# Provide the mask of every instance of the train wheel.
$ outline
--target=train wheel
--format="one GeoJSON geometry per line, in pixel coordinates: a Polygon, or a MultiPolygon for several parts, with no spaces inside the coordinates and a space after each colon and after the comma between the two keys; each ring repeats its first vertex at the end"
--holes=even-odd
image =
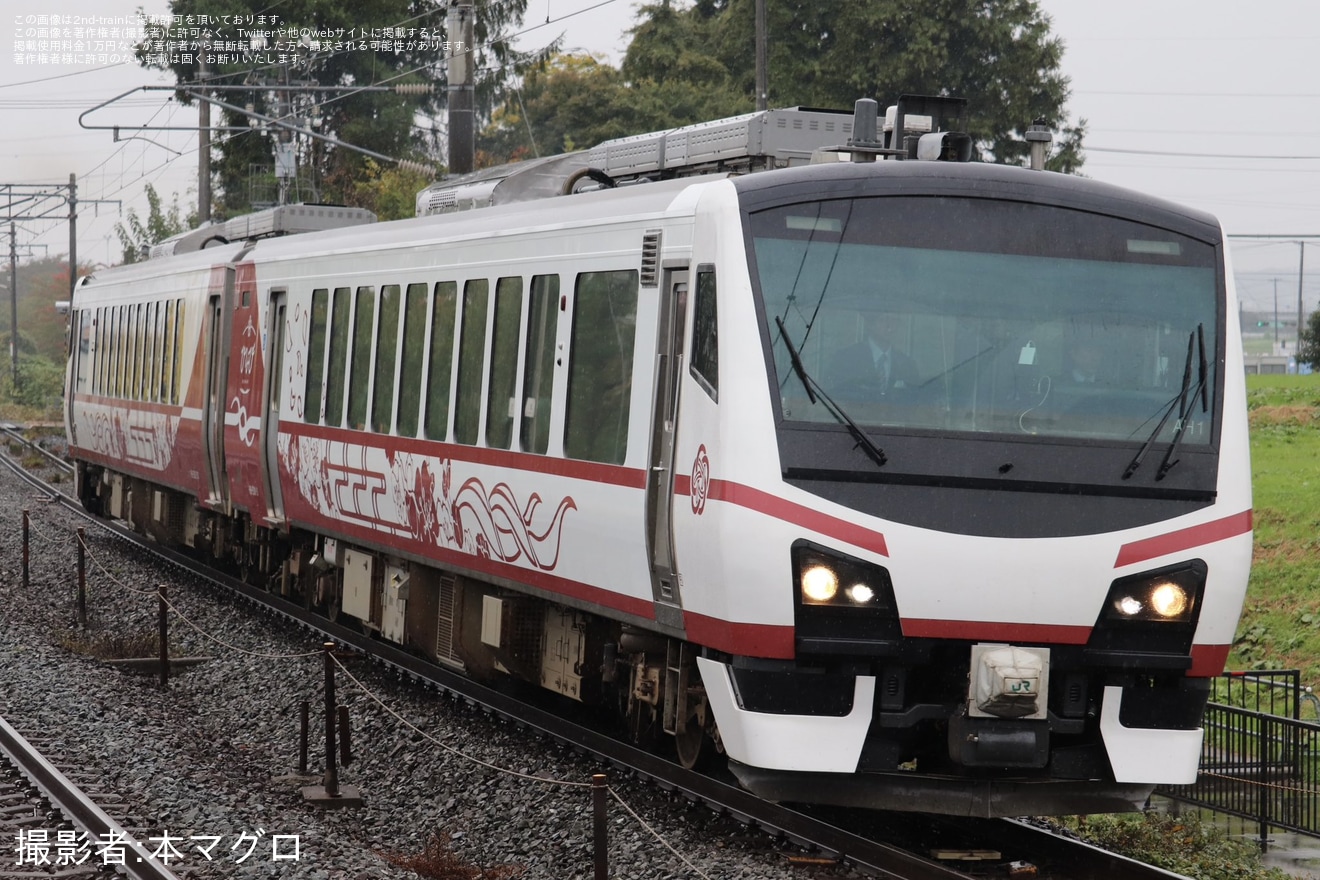
{"type": "Polygon", "coordinates": [[[704,732],[696,723],[696,718],[691,718],[688,722],[684,732],[675,736],[675,745],[679,763],[686,769],[692,770],[697,768],[702,762],[708,752],[708,740],[704,732]]]}
{"type": "Polygon", "coordinates": [[[680,765],[689,770],[693,770],[703,765],[714,749],[714,741],[707,735],[705,722],[707,706],[703,697],[691,706],[683,731],[674,736],[675,751],[680,765]]]}

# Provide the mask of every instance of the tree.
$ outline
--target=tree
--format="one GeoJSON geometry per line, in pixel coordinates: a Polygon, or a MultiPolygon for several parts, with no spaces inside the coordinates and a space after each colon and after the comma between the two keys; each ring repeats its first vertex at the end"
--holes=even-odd
{"type": "Polygon", "coordinates": [[[1297,359],[1299,364],[1304,363],[1310,364],[1313,369],[1320,370],[1320,309],[1311,313],[1300,335],[1297,359]]]}
{"type": "MultiPolygon", "coordinates": [[[[56,408],[61,395],[67,331],[67,317],[56,310],[56,302],[69,298],[68,261],[57,256],[21,263],[18,268],[18,388],[13,388],[13,375],[8,356],[11,335],[9,306],[0,311],[0,351],[6,352],[5,364],[0,370],[0,400],[49,409],[56,408]]],[[[83,266],[79,274],[85,274],[87,270],[83,266]]],[[[36,417],[26,413],[23,418],[36,417]]]]}
{"type": "Polygon", "coordinates": [[[126,223],[116,224],[115,230],[123,248],[124,263],[132,263],[143,259],[146,250],[172,236],[188,230],[197,225],[197,217],[194,210],[185,216],[180,208],[177,192],[168,210],[163,211],[160,196],[149,182],[144,188],[148,204],[148,212],[145,224],[133,209],[129,210],[126,223]]]}
{"type": "MultiPolygon", "coordinates": [[[[206,83],[216,86],[250,85],[251,90],[216,91],[216,99],[271,117],[284,119],[345,143],[396,159],[434,159],[436,148],[416,124],[417,117],[440,114],[445,102],[444,76],[446,49],[445,19],[447,4],[417,4],[409,0],[286,0],[273,6],[263,0],[170,0],[170,14],[198,28],[182,38],[174,23],[151,25],[137,53],[142,66],[172,70],[180,84],[197,84],[202,72],[198,56],[207,53],[206,83]],[[377,84],[430,86],[431,91],[419,94],[342,90],[338,88],[377,84]]],[[[248,186],[254,175],[270,179],[276,141],[287,141],[297,163],[299,198],[344,202],[365,167],[367,155],[308,137],[291,138],[286,130],[267,125],[249,126],[254,117],[229,109],[212,113],[213,124],[233,131],[212,141],[217,156],[212,169],[218,183],[216,214],[220,217],[246,212],[264,198],[253,198],[248,186]]],[[[531,53],[514,52],[507,35],[520,22],[528,0],[490,0],[476,5],[475,38],[476,110],[486,116],[503,94],[503,84],[527,65],[544,60],[555,46],[531,53]]]]}
{"type": "Polygon", "coordinates": [[[353,182],[346,200],[349,204],[372,211],[380,221],[394,220],[415,216],[417,193],[431,183],[430,177],[417,171],[395,167],[385,167],[374,160],[368,159],[360,179],[353,182]]]}
{"type": "MultiPolygon", "coordinates": [[[[1050,21],[1034,0],[857,0],[823,3],[806,0],[767,0],[770,103],[775,107],[804,106],[849,109],[860,97],[875,97],[883,108],[903,94],[951,95],[969,99],[968,128],[984,161],[1024,164],[1030,152],[1022,134],[1039,117],[1057,131],[1049,169],[1074,173],[1080,168],[1085,121],[1069,127],[1065,110],[1069,81],[1059,70],[1064,44],[1050,33],[1050,21]]],[[[595,91],[598,98],[563,123],[565,136],[585,145],[611,121],[632,123],[629,134],[750,111],[754,106],[754,0],[697,0],[683,9],[667,1],[643,7],[620,71],[625,87],[595,91]]],[[[551,105],[563,84],[552,78],[543,82],[551,105]]],[[[609,73],[594,70],[591,83],[609,83],[609,73]]],[[[528,106],[528,116],[537,131],[538,117],[528,106]]]]}
{"type": "MultiPolygon", "coordinates": [[[[686,78],[660,76],[659,80],[628,81],[626,67],[622,72],[593,55],[556,55],[543,66],[528,73],[520,87],[492,115],[492,122],[479,136],[479,165],[489,165],[589,148],[606,140],[732,115],[750,110],[744,99],[725,86],[727,78],[721,69],[686,78]]],[[[693,69],[702,65],[695,57],[693,69]]]]}

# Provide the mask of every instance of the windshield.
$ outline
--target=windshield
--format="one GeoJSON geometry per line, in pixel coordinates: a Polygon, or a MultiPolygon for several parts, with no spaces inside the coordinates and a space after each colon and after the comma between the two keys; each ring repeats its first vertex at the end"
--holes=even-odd
{"type": "Polygon", "coordinates": [[[1211,442],[1211,413],[1202,411],[1200,394],[1188,394],[1204,378],[1208,401],[1214,399],[1216,337],[1216,254],[1212,245],[1154,227],[1068,209],[983,199],[886,197],[808,202],[759,211],[750,216],[754,262],[770,333],[782,415],[790,421],[837,423],[822,401],[813,402],[795,372],[777,318],[807,373],[858,425],[963,432],[990,432],[1146,442],[1169,409],[1173,411],[1155,437],[1170,440],[1181,418],[1184,446],[1211,442]]]}

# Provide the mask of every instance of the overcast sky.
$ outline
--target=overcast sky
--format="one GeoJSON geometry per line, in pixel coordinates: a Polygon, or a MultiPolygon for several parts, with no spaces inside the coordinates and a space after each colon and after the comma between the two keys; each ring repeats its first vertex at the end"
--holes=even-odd
{"type": "MultiPolygon", "coordinates": [[[[1073,88],[1067,108],[1072,121],[1087,120],[1085,175],[1216,213],[1231,235],[1320,235],[1320,83],[1311,68],[1320,54],[1320,3],[1315,0],[1039,0],[1066,46],[1062,67],[1073,88]]],[[[66,59],[28,52],[29,29],[43,27],[39,17],[56,15],[121,32],[134,23],[134,10],[165,13],[168,0],[0,0],[6,35],[0,62],[0,184],[65,184],[76,173],[81,207],[78,224],[80,261],[117,262],[122,254],[113,227],[130,205],[143,214],[142,186],[149,181],[168,199],[176,191],[187,206],[195,202],[196,148],[196,112],[168,100],[168,91],[140,91],[141,86],[169,82],[132,64],[59,63],[66,59]],[[127,91],[131,95],[86,117],[88,125],[121,126],[118,143],[112,131],[80,129],[80,114],[127,91]],[[130,129],[147,123],[184,128],[129,138],[130,129]]],[[[626,0],[530,0],[521,45],[531,48],[563,32],[566,48],[594,51],[617,63],[626,45],[636,3],[626,0]]],[[[1299,247],[1295,240],[1270,243],[1239,240],[1232,246],[1240,293],[1250,307],[1270,308],[1277,288],[1281,310],[1296,313],[1299,247]]],[[[35,256],[68,252],[68,230],[62,222],[23,223],[18,242],[36,244],[35,256]]],[[[1320,301],[1320,247],[1307,246],[1306,310],[1320,301]]],[[[127,55],[124,46],[91,47],[127,55]]]]}

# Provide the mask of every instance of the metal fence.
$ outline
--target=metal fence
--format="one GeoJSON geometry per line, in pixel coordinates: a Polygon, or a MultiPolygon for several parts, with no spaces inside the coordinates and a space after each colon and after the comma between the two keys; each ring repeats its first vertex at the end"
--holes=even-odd
{"type": "Polygon", "coordinates": [[[1158,788],[1160,794],[1207,809],[1257,822],[1264,848],[1271,827],[1320,837],[1320,720],[1302,720],[1302,714],[1315,715],[1320,705],[1308,688],[1302,688],[1298,670],[1226,674],[1218,680],[1202,724],[1205,731],[1198,780],[1194,785],[1158,788]]]}

